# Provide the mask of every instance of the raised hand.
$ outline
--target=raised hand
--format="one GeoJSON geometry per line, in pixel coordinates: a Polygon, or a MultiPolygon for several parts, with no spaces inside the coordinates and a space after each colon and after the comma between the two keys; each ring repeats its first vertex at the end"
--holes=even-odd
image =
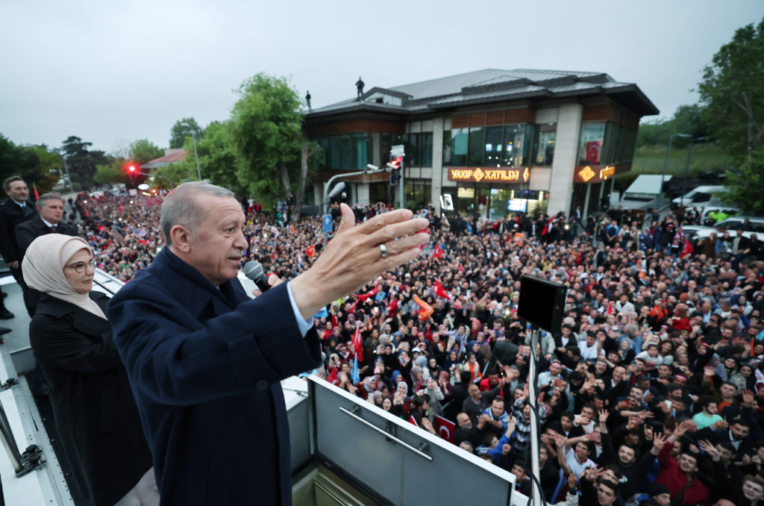
{"type": "Polygon", "coordinates": [[[653,447],[654,447],[660,451],[664,446],[667,441],[667,439],[664,434],[659,433],[654,436],[653,441],[653,447]]]}
{"type": "Polygon", "coordinates": [[[599,418],[600,424],[606,424],[607,421],[609,416],[609,411],[607,410],[603,409],[599,411],[599,418]]]}
{"type": "Polygon", "coordinates": [[[719,461],[721,453],[711,442],[707,440],[697,442],[702,450],[710,455],[714,461],[719,461]]]}

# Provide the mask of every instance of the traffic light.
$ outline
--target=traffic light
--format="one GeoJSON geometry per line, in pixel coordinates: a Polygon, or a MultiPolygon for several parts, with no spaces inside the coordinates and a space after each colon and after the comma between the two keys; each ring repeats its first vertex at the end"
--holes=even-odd
{"type": "Polygon", "coordinates": [[[403,156],[393,156],[391,155],[389,164],[391,168],[390,177],[390,185],[395,186],[399,184],[401,171],[403,170],[403,156]]]}

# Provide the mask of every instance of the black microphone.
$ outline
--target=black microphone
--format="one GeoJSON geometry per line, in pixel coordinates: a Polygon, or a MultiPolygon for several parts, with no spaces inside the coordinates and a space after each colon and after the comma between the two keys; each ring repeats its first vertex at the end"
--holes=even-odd
{"type": "Polygon", "coordinates": [[[268,284],[268,278],[262,265],[256,261],[248,261],[244,267],[244,273],[246,277],[253,281],[261,292],[265,292],[272,287],[268,284]]]}

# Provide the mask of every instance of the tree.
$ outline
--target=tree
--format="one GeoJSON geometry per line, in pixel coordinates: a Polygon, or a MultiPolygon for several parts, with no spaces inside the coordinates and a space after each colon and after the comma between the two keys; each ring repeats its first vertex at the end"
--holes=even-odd
{"type": "Polygon", "coordinates": [[[18,146],[1,134],[0,135],[0,181],[12,176],[20,176],[30,185],[45,175],[41,172],[40,159],[35,151],[18,146]]]}
{"type": "MultiPolygon", "coordinates": [[[[236,176],[237,164],[236,149],[233,143],[230,122],[213,122],[205,129],[205,137],[197,142],[197,149],[201,174],[204,179],[208,179],[214,184],[225,187],[240,193],[246,193],[236,176]]],[[[196,179],[197,175],[194,157],[190,154],[184,164],[192,175],[190,179],[196,179]]],[[[186,137],[185,149],[193,154],[193,146],[192,139],[186,137]]]]}
{"type": "Polygon", "coordinates": [[[764,201],[761,197],[761,192],[764,187],[764,148],[749,153],[747,158],[738,170],[728,171],[726,185],[728,190],[720,194],[724,201],[741,207],[745,213],[757,216],[764,215],[764,201]]]}
{"type": "MultiPolygon", "coordinates": [[[[679,106],[671,119],[657,119],[640,124],[637,142],[637,146],[665,146],[670,136],[679,133],[690,134],[692,138],[711,137],[707,125],[703,118],[705,106],[697,104],[679,106]]],[[[674,146],[681,147],[689,143],[689,139],[675,138],[674,146]]]]}
{"type": "Polygon", "coordinates": [[[164,157],[164,151],[146,139],[141,139],[130,144],[129,153],[129,159],[136,162],[140,165],[154,159],[164,157]]]}
{"type": "Polygon", "coordinates": [[[203,129],[201,129],[194,118],[184,118],[176,122],[171,129],[171,136],[169,145],[171,149],[183,148],[186,138],[196,134],[197,141],[204,137],[205,133],[203,129]]]}
{"type": "Polygon", "coordinates": [[[109,163],[108,157],[101,151],[88,151],[92,143],[82,141],[82,139],[76,136],[69,136],[62,144],[62,149],[66,158],[69,171],[73,181],[79,182],[83,188],[88,189],[92,184],[97,165],[109,163]]]}
{"type": "Polygon", "coordinates": [[[240,182],[250,193],[266,203],[272,203],[276,200],[286,200],[292,191],[292,179],[301,177],[300,165],[303,139],[301,126],[303,117],[300,111],[301,101],[295,89],[291,88],[285,79],[272,77],[261,73],[245,81],[238,90],[241,97],[234,105],[231,122],[231,132],[237,158],[237,176],[240,182]]]}
{"type": "Polygon", "coordinates": [[[725,147],[734,158],[741,161],[764,145],[764,54],[764,19],[755,27],[751,24],[737,30],[731,42],[725,45],[713,56],[712,63],[704,69],[703,79],[698,88],[701,100],[707,106],[703,115],[712,133],[725,147]]]}
{"type": "Polygon", "coordinates": [[[103,184],[128,184],[130,181],[130,176],[124,171],[124,160],[115,158],[110,164],[101,164],[97,165],[95,174],[93,179],[96,183],[103,184]]]}

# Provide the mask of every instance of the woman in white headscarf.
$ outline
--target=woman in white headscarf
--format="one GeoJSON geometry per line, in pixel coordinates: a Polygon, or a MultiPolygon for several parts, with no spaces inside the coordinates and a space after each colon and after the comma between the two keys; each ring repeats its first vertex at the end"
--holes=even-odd
{"type": "Polygon", "coordinates": [[[29,246],[22,264],[24,278],[28,285],[42,294],[30,326],[30,342],[36,358],[51,388],[50,398],[59,439],[71,468],[74,494],[82,496],[77,505],[113,506],[133,488],[152,466],[151,456],[142,431],[138,412],[128,381],[128,377],[112,340],[111,327],[103,312],[108,298],[100,292],[91,292],[95,268],[91,249],[83,239],[54,233],[39,237],[29,246]]]}

